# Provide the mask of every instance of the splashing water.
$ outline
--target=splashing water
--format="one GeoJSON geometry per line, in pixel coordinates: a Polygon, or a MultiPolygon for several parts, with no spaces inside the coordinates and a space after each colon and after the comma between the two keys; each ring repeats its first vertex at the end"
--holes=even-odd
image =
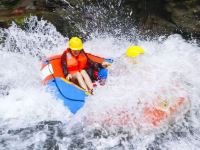
{"type": "Polygon", "coordinates": [[[104,149],[108,148],[119,149],[183,149],[197,149],[200,145],[198,144],[200,136],[199,128],[200,126],[199,121],[200,93],[198,89],[200,88],[200,70],[198,66],[200,62],[200,49],[195,43],[195,41],[187,42],[178,35],[172,35],[168,37],[160,37],[154,40],[145,40],[137,39],[130,44],[131,39],[121,38],[105,34],[101,36],[94,35],[94,37],[84,43],[85,50],[94,54],[105,57],[113,58],[115,61],[109,69],[109,76],[105,86],[96,88],[93,96],[89,96],[84,107],[74,116],[63,106],[62,101],[56,100],[54,96],[47,92],[40,82],[40,60],[42,57],[60,53],[66,48],[66,41],[68,40],[58,33],[53,25],[43,20],[38,21],[36,17],[32,17],[26,20],[26,29],[21,29],[14,24],[8,29],[0,30],[1,43],[0,46],[0,66],[0,103],[0,145],[1,149],[46,149],[50,148],[69,149],[104,149]],[[159,127],[146,126],[139,118],[146,103],[152,107],[158,103],[154,100],[158,97],[165,100],[170,104],[178,97],[185,97],[188,101],[187,106],[173,117],[173,120],[164,121],[159,127]],[[145,54],[134,61],[124,57],[125,49],[132,44],[137,44],[141,46],[145,49],[145,54]],[[134,117],[136,124],[131,122],[121,126],[115,124],[119,119],[118,111],[123,111],[134,117]],[[113,124],[105,124],[105,117],[111,117],[113,124]]]}

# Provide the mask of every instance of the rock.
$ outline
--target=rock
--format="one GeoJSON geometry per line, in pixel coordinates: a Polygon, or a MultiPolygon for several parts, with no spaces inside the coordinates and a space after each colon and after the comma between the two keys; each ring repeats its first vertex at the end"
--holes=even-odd
{"type": "MultiPolygon", "coordinates": [[[[122,0],[107,0],[103,1],[89,0],[66,0],[68,1],[60,0],[1,0],[0,5],[0,27],[8,27],[12,21],[22,20],[22,19],[31,15],[36,15],[45,19],[49,21],[55,25],[59,32],[61,32],[65,36],[80,35],[83,37],[88,37],[88,35],[96,29],[112,33],[115,28],[120,28],[121,32],[127,33],[128,29],[133,27],[134,24],[140,32],[144,34],[151,35],[161,35],[166,34],[179,33],[183,35],[184,37],[189,38],[193,36],[196,38],[200,38],[200,0],[122,0]]],[[[17,21],[20,22],[22,25],[22,21],[17,21]]]]}
{"type": "Polygon", "coordinates": [[[127,7],[131,8],[133,12],[134,12],[132,17],[136,19],[136,23],[138,27],[139,30],[144,30],[153,34],[164,34],[179,33],[183,35],[183,36],[187,38],[191,37],[191,35],[196,38],[200,38],[199,36],[200,34],[200,20],[199,16],[200,8],[200,1],[196,0],[183,0],[179,1],[175,0],[147,0],[149,1],[143,0],[140,1],[136,0],[126,0],[125,3],[125,7],[127,7]]]}

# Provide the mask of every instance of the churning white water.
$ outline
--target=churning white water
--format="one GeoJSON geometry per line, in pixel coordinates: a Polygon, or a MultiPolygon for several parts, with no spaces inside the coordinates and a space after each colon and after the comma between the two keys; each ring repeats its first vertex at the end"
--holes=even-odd
{"type": "Polygon", "coordinates": [[[160,37],[153,40],[147,40],[137,39],[131,42],[131,39],[122,38],[116,38],[107,34],[95,36],[84,43],[85,51],[104,57],[114,59],[114,62],[109,69],[109,75],[105,86],[98,86],[94,91],[94,95],[88,97],[85,105],[76,115],[72,115],[67,108],[63,105],[61,100],[56,100],[53,94],[47,92],[41,83],[40,72],[40,62],[41,58],[62,52],[67,46],[67,39],[57,32],[54,26],[43,20],[39,21],[34,16],[26,22],[26,29],[21,29],[14,24],[8,29],[0,30],[0,36],[1,40],[0,49],[0,134],[0,149],[46,149],[50,148],[69,149],[158,149],[198,149],[200,146],[200,117],[200,70],[199,66],[200,62],[200,49],[194,41],[188,42],[182,39],[180,35],[172,35],[168,37],[160,37]],[[188,100],[185,106],[171,119],[166,120],[160,125],[155,127],[145,123],[141,117],[142,111],[145,105],[152,106],[156,105],[158,96],[162,99],[166,100],[169,104],[174,102],[178,97],[183,97],[188,100]],[[134,60],[129,59],[124,56],[125,51],[128,46],[137,44],[144,48],[145,54],[134,60]],[[123,111],[132,116],[133,121],[123,125],[116,124],[120,119],[118,113],[123,111]],[[112,119],[111,124],[106,124],[104,119],[112,119]]]}

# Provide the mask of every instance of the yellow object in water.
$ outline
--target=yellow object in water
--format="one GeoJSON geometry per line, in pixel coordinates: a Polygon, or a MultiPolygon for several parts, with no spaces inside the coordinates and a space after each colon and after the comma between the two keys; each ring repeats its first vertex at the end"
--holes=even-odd
{"type": "Polygon", "coordinates": [[[129,48],[127,49],[125,54],[126,54],[127,57],[129,57],[133,58],[138,56],[144,53],[144,49],[142,47],[138,46],[129,46],[131,47],[127,47],[129,48]]]}
{"type": "Polygon", "coordinates": [[[81,51],[83,48],[83,44],[81,39],[77,37],[72,37],[69,41],[69,48],[72,50],[77,51],[81,51]]]}

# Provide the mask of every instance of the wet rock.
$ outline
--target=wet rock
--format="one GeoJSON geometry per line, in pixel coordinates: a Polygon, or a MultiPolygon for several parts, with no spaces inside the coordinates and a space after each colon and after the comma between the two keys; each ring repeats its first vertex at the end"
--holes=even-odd
{"type": "Polygon", "coordinates": [[[8,27],[12,21],[20,22],[18,23],[23,25],[22,21],[18,21],[31,15],[35,15],[45,19],[49,21],[55,25],[59,32],[68,37],[76,35],[86,37],[93,31],[97,28],[101,29],[102,31],[111,32],[111,34],[114,28],[121,28],[121,32],[126,32],[127,29],[133,27],[133,25],[136,25],[138,30],[143,34],[153,35],[157,34],[159,35],[177,33],[183,34],[182,35],[187,38],[193,36],[199,39],[200,35],[200,1],[196,0],[149,0],[116,0],[118,1],[110,0],[103,1],[89,0],[70,0],[66,1],[60,0],[13,0],[2,0],[0,3],[0,27],[8,27]],[[95,9],[95,11],[91,11],[91,9],[95,9]],[[106,30],[111,27],[112,29],[106,30]]]}
{"type": "Polygon", "coordinates": [[[183,35],[183,36],[187,38],[193,36],[197,38],[200,38],[200,20],[199,16],[200,8],[200,2],[197,0],[184,0],[180,1],[176,0],[147,0],[149,1],[143,0],[139,1],[135,0],[126,0],[125,5],[125,7],[129,7],[132,9],[133,13],[133,17],[136,18],[136,23],[140,31],[148,31],[143,33],[164,34],[179,33],[183,35]]]}
{"type": "Polygon", "coordinates": [[[65,9],[66,11],[68,7],[72,7],[72,4],[67,3],[63,1],[57,0],[47,0],[49,1],[43,0],[38,1],[36,0],[17,0],[12,2],[14,3],[9,3],[10,2],[5,0],[6,1],[0,2],[0,27],[6,28],[10,26],[13,20],[15,22],[20,26],[23,26],[24,22],[23,20],[30,17],[35,15],[46,20],[47,20],[55,25],[59,32],[66,36],[70,36],[76,34],[81,34],[81,33],[77,27],[76,28],[74,24],[72,21],[71,23],[69,19],[66,19],[68,15],[67,11],[64,12],[65,9]],[[9,5],[9,7],[8,8],[8,3],[9,5]]]}

